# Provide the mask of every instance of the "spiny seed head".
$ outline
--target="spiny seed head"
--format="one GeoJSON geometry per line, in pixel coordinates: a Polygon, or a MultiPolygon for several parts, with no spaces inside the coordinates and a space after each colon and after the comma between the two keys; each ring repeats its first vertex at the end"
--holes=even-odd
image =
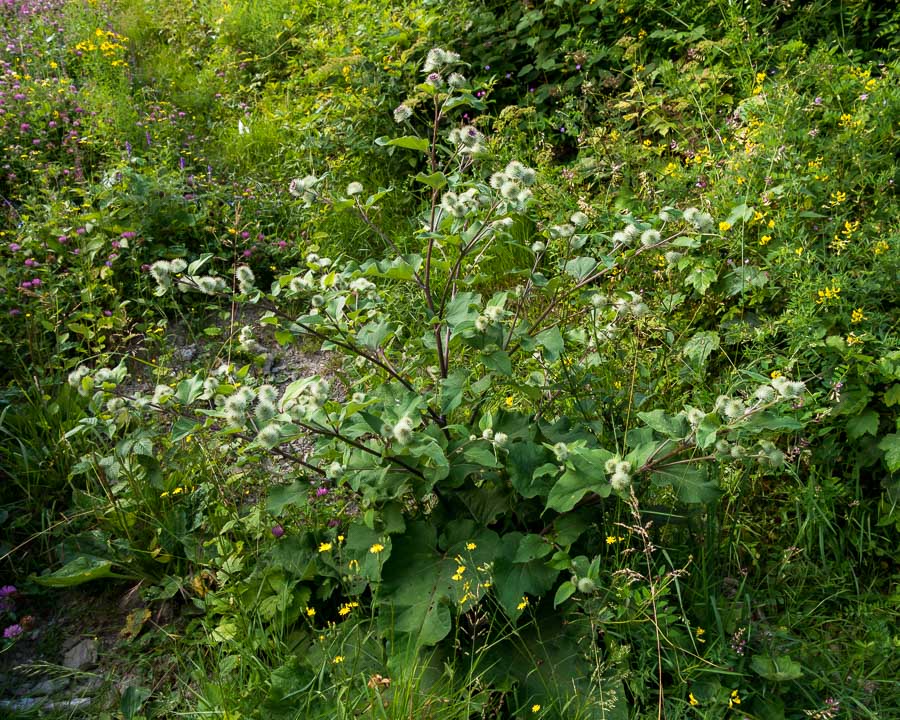
{"type": "Polygon", "coordinates": [[[589,219],[587,215],[581,211],[577,211],[570,216],[570,222],[575,226],[579,228],[584,226],[588,223],[589,219]]]}
{"type": "Polygon", "coordinates": [[[688,411],[686,415],[688,422],[693,429],[696,429],[704,419],[706,414],[700,409],[691,407],[688,411]]]}
{"type": "Polygon", "coordinates": [[[500,447],[504,447],[508,441],[508,434],[501,432],[497,432],[494,437],[494,444],[500,447]]]}
{"type": "Polygon", "coordinates": [[[249,266],[241,265],[236,270],[236,276],[239,286],[239,292],[242,294],[246,294],[252,291],[254,285],[255,279],[254,275],[249,266]]]}
{"type": "Polygon", "coordinates": [[[631,484],[631,477],[627,473],[615,472],[610,479],[610,482],[614,491],[619,492],[623,492],[629,488],[631,484]]]}
{"type": "Polygon", "coordinates": [[[350,183],[349,183],[346,189],[346,194],[351,197],[353,197],[362,193],[364,189],[362,183],[355,181],[350,183]]]}
{"type": "Polygon", "coordinates": [[[745,412],[745,406],[739,399],[730,399],[725,405],[722,410],[723,414],[730,419],[736,419],[742,416],[745,412]]]}
{"type": "Polygon", "coordinates": [[[260,423],[266,423],[276,416],[277,410],[273,403],[267,402],[261,400],[256,406],[255,415],[257,419],[260,423]]]}
{"type": "Polygon", "coordinates": [[[767,385],[761,385],[754,391],[754,396],[759,402],[764,403],[772,402],[775,398],[775,390],[771,385],[765,384],[767,385]]]}
{"type": "Polygon", "coordinates": [[[271,423],[262,429],[257,436],[257,440],[261,446],[271,449],[279,444],[281,438],[280,427],[277,423],[271,423]]]}
{"type": "Polygon", "coordinates": [[[657,230],[649,229],[643,232],[640,237],[640,241],[641,245],[646,247],[654,245],[660,242],[661,236],[657,230]]]}
{"type": "Polygon", "coordinates": [[[555,453],[556,459],[560,462],[565,462],[569,456],[569,450],[567,446],[564,442],[557,442],[553,447],[553,452],[555,453]]]}
{"type": "Polygon", "coordinates": [[[201,276],[194,279],[201,294],[214,295],[223,292],[226,288],[225,282],[222,278],[210,276],[201,276]]]}
{"type": "Polygon", "coordinates": [[[412,438],[412,422],[408,416],[405,416],[399,420],[393,429],[393,436],[398,443],[405,446],[412,438]]]}
{"type": "Polygon", "coordinates": [[[157,405],[162,404],[175,394],[175,390],[167,385],[159,384],[155,387],[152,402],[157,405]]]}
{"type": "Polygon", "coordinates": [[[393,115],[394,121],[399,124],[409,119],[412,115],[412,111],[406,104],[402,104],[393,110],[393,115]]]}

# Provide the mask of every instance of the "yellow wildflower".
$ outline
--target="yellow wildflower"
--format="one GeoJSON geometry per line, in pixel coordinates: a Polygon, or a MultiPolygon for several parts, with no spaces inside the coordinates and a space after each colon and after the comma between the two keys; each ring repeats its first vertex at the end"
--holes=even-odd
{"type": "Polygon", "coordinates": [[[720,232],[724,233],[731,229],[732,225],[729,222],[725,221],[721,221],[718,226],[720,232]]]}
{"type": "Polygon", "coordinates": [[[477,547],[476,543],[472,542],[468,542],[466,545],[466,549],[470,551],[475,550],[477,547]]]}
{"type": "Polygon", "coordinates": [[[528,606],[529,602],[527,596],[523,596],[522,599],[519,604],[518,604],[516,609],[519,611],[523,610],[528,606]]]}
{"type": "Polygon", "coordinates": [[[318,548],[318,553],[322,553],[330,551],[333,547],[331,543],[327,542],[321,542],[318,548]]]}
{"type": "Polygon", "coordinates": [[[770,235],[764,235],[760,238],[759,243],[759,245],[764,246],[768,244],[771,240],[772,239],[770,235]]]}
{"type": "Polygon", "coordinates": [[[333,664],[339,664],[343,662],[344,661],[344,657],[340,655],[338,655],[333,658],[332,663],[333,664]]]}
{"type": "Polygon", "coordinates": [[[866,317],[862,308],[857,308],[852,311],[851,316],[851,323],[856,324],[861,322],[866,319],[866,317]]]}
{"type": "Polygon", "coordinates": [[[315,609],[311,607],[307,607],[305,612],[307,616],[311,618],[315,616],[316,615],[316,611],[315,609]]]}
{"type": "Polygon", "coordinates": [[[736,689],[731,692],[729,703],[729,708],[733,708],[735,704],[736,705],[740,705],[741,701],[738,690],[736,689]]]}
{"type": "Polygon", "coordinates": [[[698,642],[704,643],[707,641],[703,637],[706,631],[702,627],[698,627],[695,631],[695,636],[698,642]]]}
{"type": "Polygon", "coordinates": [[[541,704],[534,704],[531,709],[531,713],[536,713],[540,712],[541,708],[541,704]]]}
{"type": "Polygon", "coordinates": [[[383,545],[379,543],[374,543],[369,549],[370,554],[379,554],[385,549],[383,545]]]}
{"type": "Polygon", "coordinates": [[[690,693],[689,694],[689,701],[691,706],[698,706],[699,702],[695,697],[692,692],[690,693]]]}

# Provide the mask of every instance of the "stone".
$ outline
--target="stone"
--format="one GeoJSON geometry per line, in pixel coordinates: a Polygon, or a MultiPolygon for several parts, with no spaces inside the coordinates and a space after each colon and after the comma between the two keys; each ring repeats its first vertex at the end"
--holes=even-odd
{"type": "Polygon", "coordinates": [[[29,690],[29,694],[40,696],[49,696],[65,689],[69,683],[69,679],[64,677],[58,677],[54,678],[48,678],[41,681],[35,685],[29,690]]]}
{"type": "Polygon", "coordinates": [[[76,670],[82,670],[96,665],[98,656],[98,644],[96,640],[89,638],[85,638],[79,642],[66,652],[63,661],[63,665],[68,668],[76,670]]]}

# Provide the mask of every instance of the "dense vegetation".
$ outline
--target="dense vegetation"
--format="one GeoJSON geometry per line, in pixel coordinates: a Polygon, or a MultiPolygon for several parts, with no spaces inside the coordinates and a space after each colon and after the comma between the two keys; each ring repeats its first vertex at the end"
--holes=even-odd
{"type": "Polygon", "coordinates": [[[0,6],[0,202],[0,374],[1,660],[35,643],[49,610],[76,592],[139,597],[123,619],[122,639],[100,667],[109,687],[78,710],[92,717],[345,718],[889,718],[898,706],[897,528],[900,523],[900,343],[898,153],[900,12],[869,2],[676,0],[522,3],[241,0],[5,0],[0,6]]]}

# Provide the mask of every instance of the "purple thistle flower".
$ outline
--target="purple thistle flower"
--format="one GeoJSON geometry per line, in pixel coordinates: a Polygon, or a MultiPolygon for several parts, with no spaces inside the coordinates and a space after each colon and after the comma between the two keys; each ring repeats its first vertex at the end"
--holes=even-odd
{"type": "Polygon", "coordinates": [[[23,630],[22,626],[18,624],[14,624],[9,626],[4,630],[3,635],[4,639],[13,639],[17,637],[22,634],[23,630]]]}
{"type": "Polygon", "coordinates": [[[316,496],[318,497],[322,497],[328,494],[329,493],[329,489],[325,487],[318,487],[316,490],[316,496]]]}
{"type": "Polygon", "coordinates": [[[276,538],[281,538],[285,533],[283,526],[279,524],[275,524],[271,529],[272,535],[276,538]]]}
{"type": "Polygon", "coordinates": [[[7,585],[0,587],[0,597],[8,597],[17,593],[18,591],[16,587],[12,585],[7,585]]]}

